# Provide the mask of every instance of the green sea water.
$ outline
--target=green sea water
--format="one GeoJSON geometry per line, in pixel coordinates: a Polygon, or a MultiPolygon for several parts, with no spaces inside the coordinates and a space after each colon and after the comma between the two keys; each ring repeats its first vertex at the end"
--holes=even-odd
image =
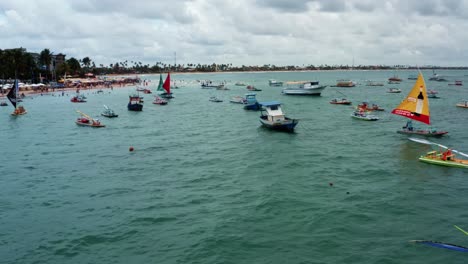
{"type": "MultiPolygon", "coordinates": [[[[87,104],[70,103],[72,93],[27,97],[23,104],[29,113],[20,117],[11,117],[12,106],[0,108],[0,144],[2,148],[0,168],[0,263],[442,263],[467,263],[467,254],[409,243],[412,239],[426,239],[468,246],[468,237],[452,226],[457,225],[468,230],[468,205],[465,199],[468,192],[467,170],[420,163],[417,158],[431,147],[412,142],[395,131],[406,123],[406,118],[390,114],[415,83],[405,78],[416,71],[335,71],[330,72],[239,73],[215,74],[172,74],[180,88],[173,90],[175,98],[166,106],[151,104],[152,96],[146,94],[143,112],[129,112],[126,108],[128,96],[136,87],[116,88],[97,95],[96,90],[82,91],[88,98],[87,104]],[[280,100],[288,117],[301,119],[294,134],[275,132],[260,127],[259,113],[243,110],[241,105],[229,103],[230,96],[247,94],[245,87],[233,85],[240,80],[263,90],[256,95],[259,101],[280,100]],[[282,81],[303,80],[319,80],[322,84],[334,85],[337,79],[352,79],[360,84],[352,88],[327,87],[320,97],[298,97],[281,95],[281,87],[268,87],[268,78],[282,81]],[[376,113],[381,119],[375,123],[351,119],[352,107],[328,104],[331,99],[346,97],[356,105],[363,100],[379,104],[385,111],[376,113]],[[115,110],[119,117],[114,119],[99,118],[107,127],[100,129],[79,127],[73,122],[78,116],[76,109],[98,118],[104,104],[115,110]],[[227,81],[227,91],[201,89],[197,80],[227,81]],[[396,73],[405,80],[401,84],[378,87],[365,86],[365,80],[384,82],[396,73]],[[390,86],[404,90],[401,94],[385,93],[390,86]],[[221,104],[208,101],[210,95],[225,99],[221,104]],[[136,151],[128,152],[131,145],[136,151]]],[[[468,98],[466,86],[449,86],[447,82],[427,82],[432,72],[425,73],[427,88],[439,91],[440,99],[430,99],[431,120],[435,128],[449,131],[448,136],[434,141],[468,153],[467,110],[455,107],[457,102],[468,98]]],[[[463,71],[440,71],[451,82],[462,79],[468,86],[468,73],[463,71]]],[[[139,78],[152,80],[150,87],[155,92],[160,75],[146,75],[139,78]]]]}

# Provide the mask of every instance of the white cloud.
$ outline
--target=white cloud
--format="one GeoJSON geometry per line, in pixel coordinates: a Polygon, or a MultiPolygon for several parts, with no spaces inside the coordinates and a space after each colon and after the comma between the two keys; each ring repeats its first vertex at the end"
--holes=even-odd
{"type": "Polygon", "coordinates": [[[40,0],[36,1],[20,0],[5,0],[0,3],[0,21],[1,49],[23,47],[36,52],[48,47],[54,53],[66,53],[68,58],[75,57],[79,59],[88,56],[97,64],[106,64],[127,60],[153,64],[157,61],[173,64],[175,51],[178,63],[232,63],[236,65],[275,64],[279,65],[326,64],[351,64],[354,57],[357,64],[411,64],[466,65],[468,53],[466,48],[467,36],[461,32],[468,24],[468,15],[464,12],[468,7],[468,0],[388,0],[384,1],[362,0],[255,0],[222,1],[218,0],[173,0],[169,2],[149,0],[124,1],[120,0],[40,0]]]}

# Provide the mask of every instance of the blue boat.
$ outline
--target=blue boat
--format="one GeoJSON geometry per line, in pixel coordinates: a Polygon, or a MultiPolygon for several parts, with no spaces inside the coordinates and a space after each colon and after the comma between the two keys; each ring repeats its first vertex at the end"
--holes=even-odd
{"type": "Polygon", "coordinates": [[[251,110],[256,111],[261,110],[261,104],[259,104],[256,98],[256,93],[247,93],[245,96],[245,104],[244,109],[247,110],[251,110]]]}
{"type": "Polygon", "coordinates": [[[285,116],[281,108],[281,103],[277,101],[272,101],[268,102],[262,102],[260,103],[264,108],[261,109],[260,121],[263,126],[267,128],[289,132],[294,132],[294,129],[298,122],[298,120],[289,118],[285,116]]]}

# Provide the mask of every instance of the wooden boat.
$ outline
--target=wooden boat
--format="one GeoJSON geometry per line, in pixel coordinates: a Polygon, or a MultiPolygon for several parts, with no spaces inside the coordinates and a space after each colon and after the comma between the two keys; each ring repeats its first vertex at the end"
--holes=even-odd
{"type": "Polygon", "coordinates": [[[375,121],[379,120],[379,116],[378,118],[377,116],[368,114],[364,111],[354,111],[351,115],[352,118],[365,121],[375,121]]]}
{"type": "Polygon", "coordinates": [[[166,105],[168,102],[160,97],[158,96],[156,96],[154,102],[153,100],[153,104],[164,105],[166,105]]]}
{"type": "Polygon", "coordinates": [[[350,80],[337,80],[337,82],[335,86],[336,87],[355,87],[356,85],[356,83],[350,80]]]}
{"type": "Polygon", "coordinates": [[[441,149],[445,149],[445,151],[439,150],[434,150],[426,153],[426,154],[419,156],[419,160],[423,162],[432,164],[436,165],[453,167],[464,168],[468,168],[468,159],[461,159],[456,157],[456,154],[459,154],[461,156],[468,157],[468,154],[452,149],[440,144],[429,141],[424,139],[414,138],[408,138],[412,141],[419,143],[430,145],[434,145],[440,147],[441,149]]]}
{"type": "Polygon", "coordinates": [[[100,114],[103,116],[110,118],[118,117],[118,116],[113,110],[109,108],[105,105],[104,106],[105,110],[100,114]]]}
{"type": "Polygon", "coordinates": [[[348,99],[342,98],[344,99],[333,99],[328,103],[332,104],[347,105],[351,105],[352,103],[353,102],[346,100],[348,99]]]}
{"type": "Polygon", "coordinates": [[[299,81],[297,82],[287,82],[288,88],[282,89],[282,93],[286,95],[307,95],[320,96],[322,91],[328,86],[321,85],[320,86],[319,81],[299,81]]]}
{"type": "Polygon", "coordinates": [[[98,128],[102,127],[106,127],[97,119],[94,119],[78,110],[77,109],[78,114],[79,112],[81,116],[77,118],[78,119],[74,122],[79,126],[85,126],[98,128]]]}
{"type": "Polygon", "coordinates": [[[218,98],[214,96],[211,96],[209,99],[209,101],[214,102],[223,102],[223,100],[218,98]]]}
{"type": "MultiPolygon", "coordinates": [[[[419,73],[418,77],[412,89],[403,101],[396,108],[392,110],[392,114],[398,115],[417,121],[425,124],[430,125],[429,106],[428,94],[427,94],[425,82],[422,73],[419,73]]],[[[447,131],[438,131],[431,128],[427,129],[416,129],[412,127],[412,122],[407,122],[406,126],[396,132],[401,134],[418,135],[429,137],[439,137],[444,135],[448,133],[447,131]]]]}
{"type": "Polygon", "coordinates": [[[456,104],[457,107],[466,108],[468,108],[468,100],[465,100],[456,104]]]}
{"type": "Polygon", "coordinates": [[[440,137],[448,133],[447,131],[438,131],[434,129],[415,129],[412,125],[412,119],[408,120],[406,125],[400,130],[397,131],[397,133],[402,134],[412,135],[416,135],[428,137],[440,137]]]}
{"type": "Polygon", "coordinates": [[[256,111],[261,110],[261,104],[259,103],[258,102],[256,98],[256,93],[247,93],[245,96],[245,102],[244,109],[247,110],[251,110],[256,111]]]}
{"type": "Polygon", "coordinates": [[[16,78],[13,86],[10,90],[7,95],[7,98],[11,103],[15,109],[13,113],[10,114],[13,116],[20,116],[26,114],[27,112],[23,106],[17,104],[22,101],[19,95],[19,88],[18,81],[16,78]]]}
{"type": "Polygon", "coordinates": [[[261,109],[260,122],[263,126],[270,129],[283,131],[290,132],[294,132],[295,127],[298,123],[298,119],[292,119],[285,116],[281,108],[281,103],[277,101],[272,101],[270,102],[262,102],[260,103],[264,108],[261,109]]]}
{"type": "Polygon", "coordinates": [[[387,93],[401,93],[401,89],[395,88],[389,88],[387,91],[387,93]]]}

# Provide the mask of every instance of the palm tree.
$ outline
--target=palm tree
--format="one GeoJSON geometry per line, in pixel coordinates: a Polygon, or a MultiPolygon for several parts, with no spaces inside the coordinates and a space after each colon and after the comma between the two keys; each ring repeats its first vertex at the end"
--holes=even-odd
{"type": "Polygon", "coordinates": [[[46,70],[46,77],[50,72],[50,67],[52,60],[52,54],[49,49],[44,49],[44,50],[40,52],[40,58],[41,68],[46,70]]]}

